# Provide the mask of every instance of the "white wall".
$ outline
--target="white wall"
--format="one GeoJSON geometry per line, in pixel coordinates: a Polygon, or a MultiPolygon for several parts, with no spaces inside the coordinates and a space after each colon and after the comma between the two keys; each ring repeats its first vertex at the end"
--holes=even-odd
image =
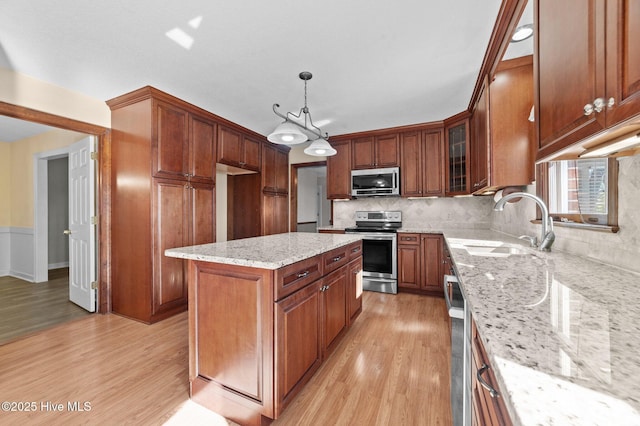
{"type": "Polygon", "coordinates": [[[299,168],[298,171],[297,218],[297,223],[310,222],[316,222],[317,218],[318,205],[317,198],[317,185],[318,175],[315,168],[299,168]]]}
{"type": "MultiPolygon", "coordinates": [[[[621,230],[617,233],[608,233],[555,226],[556,239],[551,251],[560,251],[585,257],[633,271],[640,272],[640,210],[640,156],[619,158],[618,198],[618,223],[621,230]]],[[[491,223],[492,229],[515,236],[526,235],[540,235],[540,225],[531,224],[530,220],[535,217],[535,202],[524,199],[514,204],[508,203],[503,212],[492,212],[491,223]]],[[[535,186],[531,186],[526,189],[531,193],[535,193],[535,186]]]]}
{"type": "Polygon", "coordinates": [[[10,271],[10,246],[11,248],[10,241],[11,232],[10,227],[0,227],[0,277],[3,276],[9,275],[10,271]]]}
{"type": "Polygon", "coordinates": [[[227,233],[227,199],[228,195],[227,188],[227,175],[222,172],[216,172],[216,192],[215,190],[216,198],[215,210],[216,220],[216,242],[222,242],[227,241],[228,236],[227,233]]]}

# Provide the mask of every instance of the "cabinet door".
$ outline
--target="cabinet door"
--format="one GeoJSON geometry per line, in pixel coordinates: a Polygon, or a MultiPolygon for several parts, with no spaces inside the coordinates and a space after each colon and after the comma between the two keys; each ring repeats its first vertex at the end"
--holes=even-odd
{"type": "Polygon", "coordinates": [[[534,5],[537,9],[537,81],[538,98],[535,110],[538,127],[538,158],[543,157],[596,133],[605,128],[605,114],[594,112],[585,116],[584,106],[593,103],[595,99],[605,97],[605,61],[604,2],[597,0],[539,0],[534,5]]]}
{"type": "Polygon", "coordinates": [[[614,106],[606,111],[607,127],[612,126],[640,113],[640,43],[640,2],[633,0],[615,1],[609,0],[607,4],[606,40],[607,86],[606,102],[612,97],[615,102],[614,106]]]}
{"type": "Polygon", "coordinates": [[[242,153],[242,134],[235,130],[219,125],[218,128],[217,162],[234,166],[240,167],[243,160],[242,153]]]}
{"type": "Polygon", "coordinates": [[[288,153],[273,146],[265,142],[262,152],[262,177],[263,191],[283,193],[288,193],[288,153]]]}
{"type": "Polygon", "coordinates": [[[373,137],[365,137],[352,140],[352,161],[353,169],[367,169],[374,168],[376,162],[375,155],[375,142],[373,137]]]}
{"type": "Polygon", "coordinates": [[[189,151],[188,136],[188,113],[183,110],[166,103],[161,102],[157,102],[155,110],[155,117],[154,136],[152,144],[154,169],[154,177],[180,178],[185,179],[188,172],[189,151]]]}
{"type": "Polygon", "coordinates": [[[267,235],[288,232],[288,195],[279,193],[269,193],[263,195],[262,200],[263,200],[262,213],[263,226],[262,235],[267,235]]]}
{"type": "Polygon", "coordinates": [[[244,136],[243,139],[242,149],[243,149],[242,155],[242,159],[240,163],[241,167],[247,169],[256,171],[260,171],[261,163],[261,146],[262,144],[260,140],[258,140],[244,136]]]}
{"type": "Polygon", "coordinates": [[[322,359],[321,340],[321,296],[320,288],[321,280],[319,280],[283,299],[275,304],[276,360],[276,385],[277,401],[282,405],[286,405],[293,390],[300,388],[306,382],[305,377],[309,378],[319,367],[322,359]]]}
{"type": "Polygon", "coordinates": [[[442,281],[442,252],[443,238],[441,235],[429,234],[421,234],[421,247],[422,249],[421,258],[423,262],[422,289],[429,291],[437,292],[438,294],[442,293],[441,283],[442,281]]]}
{"type": "Polygon", "coordinates": [[[472,162],[471,173],[471,191],[474,192],[480,190],[488,185],[489,175],[488,161],[490,140],[489,125],[489,89],[487,83],[486,77],[472,117],[472,132],[471,145],[470,149],[472,162]]]}
{"type": "Polygon", "coordinates": [[[289,193],[289,152],[277,149],[275,156],[275,187],[277,192],[289,193]]]}
{"type": "Polygon", "coordinates": [[[190,118],[190,134],[189,173],[191,176],[191,181],[195,181],[213,184],[215,180],[216,149],[215,144],[215,135],[216,130],[215,123],[206,119],[192,115],[190,118]]]}
{"type": "Polygon", "coordinates": [[[423,157],[424,167],[422,174],[423,178],[422,191],[423,196],[444,196],[445,192],[445,177],[444,168],[445,162],[444,139],[443,130],[433,132],[429,131],[424,133],[423,157]]]}
{"type": "Polygon", "coordinates": [[[420,289],[421,263],[421,250],[420,245],[406,245],[398,244],[398,286],[402,288],[420,289]]]}
{"type": "Polygon", "coordinates": [[[388,135],[378,136],[375,137],[375,167],[381,168],[388,167],[395,167],[399,166],[400,160],[399,138],[397,133],[388,135]]]}
{"type": "Polygon", "coordinates": [[[350,199],[351,197],[351,144],[350,140],[344,141],[331,141],[331,145],[338,152],[333,156],[327,157],[327,199],[350,199]]]}
{"type": "Polygon", "coordinates": [[[468,162],[469,158],[468,129],[468,120],[464,120],[449,126],[446,130],[447,162],[447,195],[460,195],[469,194],[469,166],[468,162]]]}
{"type": "Polygon", "coordinates": [[[348,284],[346,297],[347,301],[349,325],[355,319],[362,310],[362,256],[348,263],[348,284]]]}
{"type": "Polygon", "coordinates": [[[175,180],[166,180],[154,179],[153,187],[154,193],[154,260],[153,299],[152,315],[156,315],[164,311],[187,303],[187,288],[185,262],[181,259],[164,256],[165,249],[186,246],[189,242],[188,234],[189,230],[188,195],[187,183],[175,180]]]}
{"type": "Polygon", "coordinates": [[[347,277],[348,267],[342,267],[323,278],[322,283],[322,289],[323,313],[322,317],[323,327],[323,358],[333,350],[339,339],[347,324],[346,290],[347,286],[347,277]]]}
{"type": "Polygon", "coordinates": [[[417,197],[422,196],[422,175],[423,165],[421,132],[414,131],[412,132],[402,133],[400,137],[401,141],[400,145],[401,159],[400,171],[401,175],[400,184],[401,182],[401,195],[405,197],[417,197]]]}
{"type": "Polygon", "coordinates": [[[190,239],[189,244],[194,245],[205,244],[215,242],[216,235],[215,224],[215,187],[212,185],[193,183],[190,189],[190,239]]]}

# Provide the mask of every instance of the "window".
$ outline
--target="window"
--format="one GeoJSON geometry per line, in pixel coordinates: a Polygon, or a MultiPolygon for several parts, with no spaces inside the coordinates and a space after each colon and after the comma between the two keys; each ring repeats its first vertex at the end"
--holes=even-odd
{"type": "Polygon", "coordinates": [[[548,162],[542,169],[546,183],[542,185],[543,189],[543,197],[547,203],[551,216],[563,222],[572,222],[617,227],[617,159],[598,158],[594,159],[568,160],[548,162]]]}

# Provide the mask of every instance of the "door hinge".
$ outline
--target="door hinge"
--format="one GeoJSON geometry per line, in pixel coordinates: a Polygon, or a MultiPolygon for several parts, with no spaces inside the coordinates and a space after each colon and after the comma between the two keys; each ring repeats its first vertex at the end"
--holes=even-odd
{"type": "Polygon", "coordinates": [[[96,281],[92,281],[91,284],[91,289],[95,289],[94,290],[98,288],[98,285],[96,281]]]}
{"type": "Polygon", "coordinates": [[[92,216],[90,220],[92,225],[96,225],[98,222],[98,217],[96,216],[92,216]]]}
{"type": "Polygon", "coordinates": [[[94,151],[95,152],[91,152],[91,160],[97,160],[98,158],[98,153],[94,151]]]}

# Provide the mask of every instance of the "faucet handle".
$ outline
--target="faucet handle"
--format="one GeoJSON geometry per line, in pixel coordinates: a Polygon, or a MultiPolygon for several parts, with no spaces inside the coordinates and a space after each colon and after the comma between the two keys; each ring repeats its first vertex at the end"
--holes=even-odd
{"type": "Polygon", "coordinates": [[[528,240],[530,244],[531,247],[537,247],[538,245],[537,237],[535,236],[522,235],[518,237],[519,239],[528,240]]]}

